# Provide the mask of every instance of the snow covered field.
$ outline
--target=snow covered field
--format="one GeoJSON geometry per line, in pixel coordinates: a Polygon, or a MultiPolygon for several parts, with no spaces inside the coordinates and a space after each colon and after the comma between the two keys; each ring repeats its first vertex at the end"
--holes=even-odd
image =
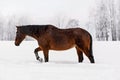
{"type": "MultiPolygon", "coordinates": [[[[93,47],[94,55],[96,63],[94,64],[89,63],[88,57],[87,59],[85,55],[84,62],[82,63],[78,63],[77,60],[77,56],[76,52],[74,48],[66,51],[50,51],[50,61],[47,63],[41,63],[37,61],[36,61],[34,53],[33,53],[35,48],[38,47],[37,42],[35,41],[23,41],[21,45],[18,47],[17,48],[14,44],[14,41],[1,41],[0,44],[0,80],[120,80],[120,42],[96,42],[95,40],[93,47]]],[[[40,51],[39,54],[42,58],[44,56],[42,55],[40,51]]]]}

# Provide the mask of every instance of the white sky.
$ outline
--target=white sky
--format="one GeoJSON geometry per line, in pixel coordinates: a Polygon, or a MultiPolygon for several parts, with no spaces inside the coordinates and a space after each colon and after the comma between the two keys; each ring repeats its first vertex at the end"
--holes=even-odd
{"type": "Polygon", "coordinates": [[[95,3],[94,4],[94,0],[0,0],[0,13],[4,15],[20,14],[30,15],[34,17],[42,17],[44,19],[50,18],[54,17],[58,15],[63,15],[71,18],[75,18],[83,20],[83,23],[87,18],[88,20],[89,11],[93,8],[95,3]]]}

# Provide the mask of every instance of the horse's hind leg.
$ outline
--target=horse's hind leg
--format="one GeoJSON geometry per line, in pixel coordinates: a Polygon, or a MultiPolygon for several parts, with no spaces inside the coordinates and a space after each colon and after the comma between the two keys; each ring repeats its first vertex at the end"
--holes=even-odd
{"type": "Polygon", "coordinates": [[[40,61],[41,63],[43,61],[42,58],[39,57],[38,52],[39,51],[41,51],[41,48],[39,47],[34,50],[34,51],[36,59],[40,61]]]}
{"type": "Polygon", "coordinates": [[[79,49],[81,48],[76,47],[78,58],[78,62],[82,62],[84,58],[83,57],[83,52],[79,49]]]}
{"type": "Polygon", "coordinates": [[[91,63],[95,63],[93,53],[92,55],[92,51],[88,50],[85,50],[84,52],[86,56],[87,56],[91,63]]]}

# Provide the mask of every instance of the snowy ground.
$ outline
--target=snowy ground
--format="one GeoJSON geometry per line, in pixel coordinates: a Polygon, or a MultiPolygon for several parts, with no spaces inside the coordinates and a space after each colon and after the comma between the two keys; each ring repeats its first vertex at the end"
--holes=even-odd
{"type": "MultiPolygon", "coordinates": [[[[94,42],[94,47],[93,45],[95,59],[96,63],[94,64],[89,63],[89,59],[84,56],[84,62],[82,63],[78,63],[77,60],[77,56],[76,52],[74,48],[66,51],[50,51],[50,61],[47,63],[41,63],[35,60],[34,51],[34,50],[37,46],[37,42],[35,41],[23,41],[21,45],[18,47],[15,46],[13,41],[5,42],[7,41],[1,41],[0,44],[0,80],[120,80],[120,42],[94,42]]],[[[43,57],[43,56],[40,51],[40,56],[43,57]]]]}

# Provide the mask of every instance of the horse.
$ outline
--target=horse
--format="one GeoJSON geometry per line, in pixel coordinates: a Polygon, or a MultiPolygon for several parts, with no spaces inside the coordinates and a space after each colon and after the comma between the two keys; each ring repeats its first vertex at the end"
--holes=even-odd
{"type": "Polygon", "coordinates": [[[88,32],[85,30],[81,28],[72,28],[64,29],[60,29],[53,25],[23,25],[21,26],[16,26],[17,30],[16,34],[15,43],[16,46],[19,46],[21,42],[25,39],[26,36],[28,36],[32,37],[37,40],[39,46],[34,50],[34,53],[37,60],[42,61],[43,59],[39,57],[38,53],[39,51],[43,51],[44,57],[45,62],[48,62],[49,60],[49,50],[57,50],[55,51],[65,50],[75,47],[77,52],[78,60],[79,63],[83,61],[84,57],[83,59],[83,53],[87,56],[91,63],[95,63],[93,54],[92,49],[92,37],[89,32],[88,32]]]}

